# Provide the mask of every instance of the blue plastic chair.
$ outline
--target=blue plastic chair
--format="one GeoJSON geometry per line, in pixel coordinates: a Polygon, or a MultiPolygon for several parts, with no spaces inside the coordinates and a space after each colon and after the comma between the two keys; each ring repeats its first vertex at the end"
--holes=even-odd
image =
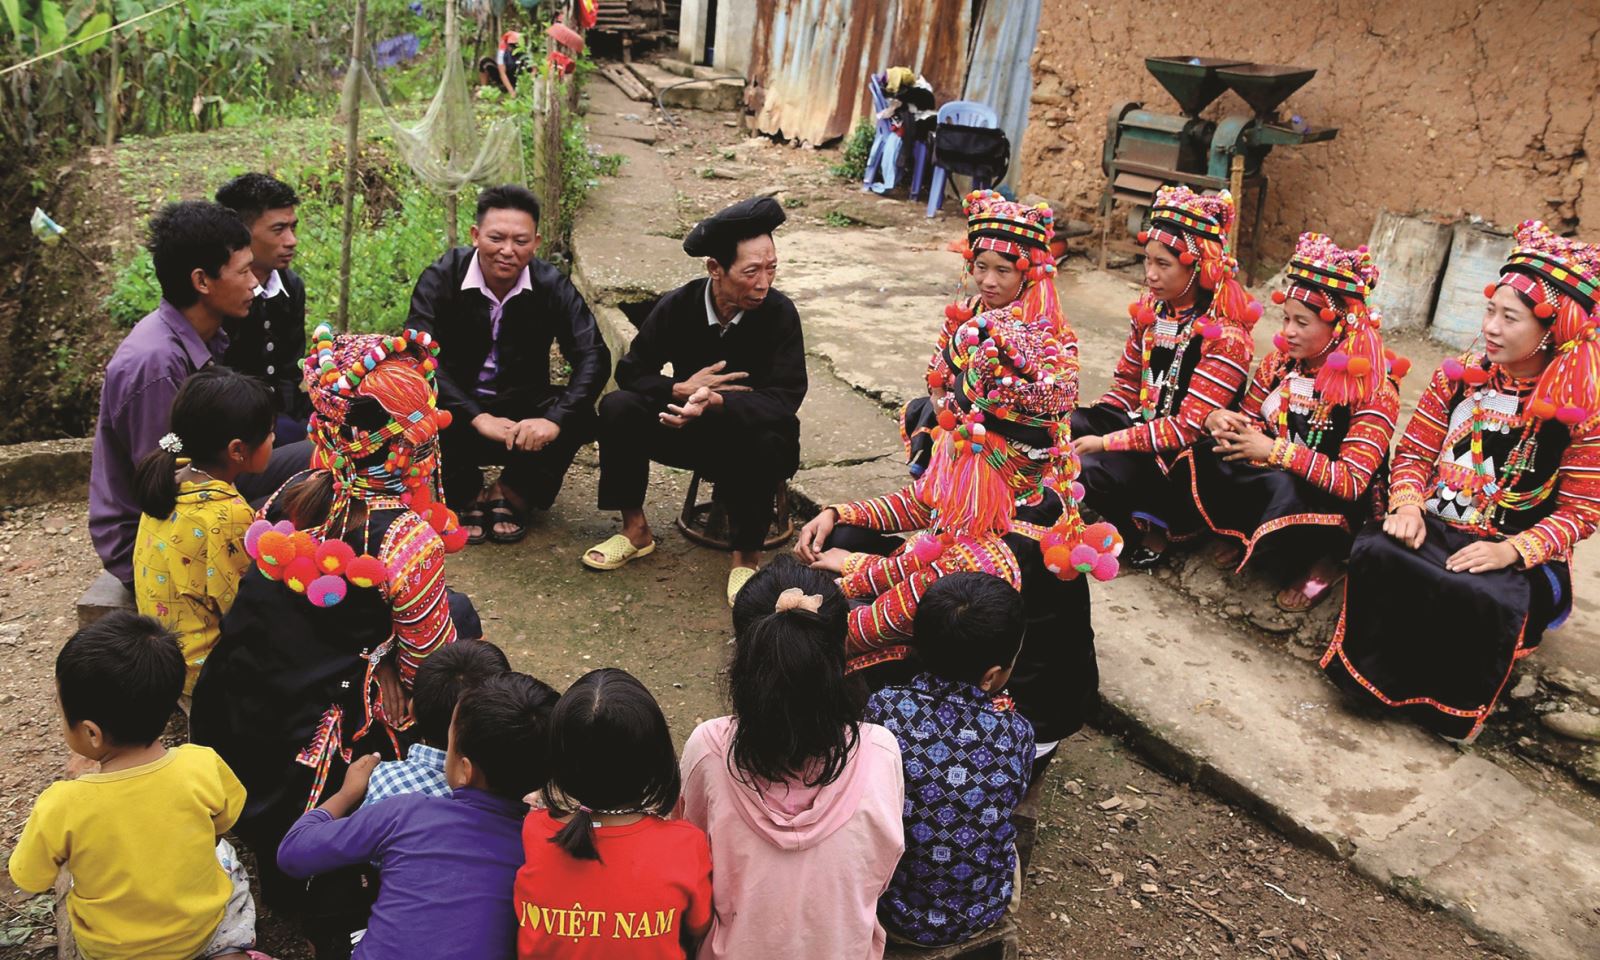
{"type": "MultiPolygon", "coordinates": [[[[999,128],[999,119],[995,109],[981,102],[957,100],[949,102],[940,107],[936,120],[940,124],[948,122],[968,126],[988,128],[999,128]]],[[[949,170],[935,163],[926,217],[934,217],[942,205],[946,182],[950,175],[949,170]]],[[[991,185],[974,178],[973,189],[985,188],[991,185]]]]}
{"type": "MultiPolygon", "coordinates": [[[[890,120],[877,118],[875,136],[869,154],[863,178],[863,189],[882,194],[894,189],[898,168],[898,154],[903,145],[903,138],[895,138],[890,120]],[[883,171],[883,183],[881,188],[874,185],[881,167],[883,171]]],[[[915,198],[920,194],[931,160],[929,146],[925,140],[919,140],[913,145],[911,197],[915,198]]],[[[869,91],[872,98],[874,115],[882,113],[889,104],[883,88],[883,75],[879,73],[869,78],[869,91]]]]}

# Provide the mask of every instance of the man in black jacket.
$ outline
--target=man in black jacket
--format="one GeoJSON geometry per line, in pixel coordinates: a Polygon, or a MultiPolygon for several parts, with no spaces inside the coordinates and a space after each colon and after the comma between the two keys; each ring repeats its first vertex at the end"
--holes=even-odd
{"type": "Polygon", "coordinates": [[[732,206],[699,223],[682,244],[689,255],[703,257],[708,275],[664,295],[646,318],[615,374],[619,388],[601,401],[599,508],[622,512],[623,531],[584,554],[583,563],[596,570],[613,570],[654,550],[654,540],[643,508],[650,461],[694,469],[715,484],[714,498],[725,507],[734,557],[728,584],[729,603],[756,569],[771,520],[776,487],[795,473],[799,466],[799,408],[808,388],[799,313],[788,297],[771,288],[778,263],[771,232],[786,219],[782,207],[771,198],[758,198],[732,206]],[[673,374],[661,372],[670,362],[673,374]]]}
{"type": "Polygon", "coordinates": [[[223,324],[230,343],[220,362],[237,371],[265,379],[273,389],[279,414],[276,430],[280,443],[303,439],[310,412],[309,398],[300,388],[301,369],[299,362],[306,354],[306,295],[303,281],[290,267],[297,248],[297,195],[291,186],[264,173],[245,173],[226,182],[216,193],[216,202],[234,211],[251,232],[252,268],[260,291],[247,317],[229,319],[223,324]]]}
{"type": "Polygon", "coordinates": [[[471,541],[515,542],[526,536],[528,508],[549,509],[578,448],[593,437],[596,401],[607,380],[612,360],[591,311],[573,285],[551,265],[537,258],[539,203],[528,189],[508,184],[480,192],[471,246],[452,249],[424,271],[413,290],[408,326],[430,332],[440,345],[439,403],[454,419],[441,434],[444,488],[448,505],[457,511],[471,541]],[[550,350],[554,340],[571,371],[566,386],[550,383],[550,350]],[[505,466],[498,480],[484,493],[482,467],[491,463],[505,466]]]}

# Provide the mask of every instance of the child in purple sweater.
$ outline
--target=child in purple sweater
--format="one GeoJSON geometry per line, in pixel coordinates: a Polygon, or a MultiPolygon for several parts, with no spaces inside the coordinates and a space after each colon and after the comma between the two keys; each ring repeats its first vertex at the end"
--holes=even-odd
{"type": "Polygon", "coordinates": [[[515,877],[524,860],[521,827],[527,808],[521,798],[544,784],[548,773],[546,744],[549,716],[559,695],[547,685],[522,673],[510,673],[490,679],[461,697],[449,729],[445,774],[453,792],[449,798],[407,793],[357,811],[378,758],[374,754],[352,763],[341,790],[295,822],[278,849],[278,867],[292,877],[305,877],[346,866],[377,862],[382,883],[365,935],[354,949],[353,960],[508,960],[516,957],[516,923],[512,903],[515,877]]]}

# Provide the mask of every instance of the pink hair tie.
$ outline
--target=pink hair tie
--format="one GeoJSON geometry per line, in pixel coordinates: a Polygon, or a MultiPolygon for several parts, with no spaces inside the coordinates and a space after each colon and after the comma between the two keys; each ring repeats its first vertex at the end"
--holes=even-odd
{"type": "Polygon", "coordinates": [[[823,602],[823,597],[819,594],[806,594],[801,588],[791,587],[780,593],[775,604],[774,612],[779,613],[797,609],[814,614],[818,613],[823,602]]]}

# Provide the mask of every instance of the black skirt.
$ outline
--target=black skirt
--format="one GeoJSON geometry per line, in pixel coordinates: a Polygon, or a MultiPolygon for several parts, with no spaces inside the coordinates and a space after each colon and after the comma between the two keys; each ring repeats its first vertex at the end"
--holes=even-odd
{"type": "Polygon", "coordinates": [[[1352,548],[1343,611],[1321,664],[1334,683],[1357,696],[1397,710],[1441,735],[1464,739],[1475,733],[1491,714],[1517,660],[1536,649],[1546,629],[1560,625],[1572,605],[1568,564],[1554,560],[1527,571],[1512,567],[1481,574],[1447,572],[1447,557],[1481,538],[1428,515],[1426,541],[1414,551],[1372,524],[1357,535],[1352,548]]]}
{"type": "Polygon", "coordinates": [[[1216,454],[1214,440],[1204,438],[1181,457],[1188,476],[1194,505],[1212,532],[1239,540],[1247,548],[1239,568],[1249,561],[1267,536],[1282,531],[1324,530],[1327,541],[1347,543],[1349,533],[1359,529],[1371,510],[1371,489],[1355,501],[1342,499],[1281,468],[1255,466],[1243,461],[1226,461],[1216,454]]]}

